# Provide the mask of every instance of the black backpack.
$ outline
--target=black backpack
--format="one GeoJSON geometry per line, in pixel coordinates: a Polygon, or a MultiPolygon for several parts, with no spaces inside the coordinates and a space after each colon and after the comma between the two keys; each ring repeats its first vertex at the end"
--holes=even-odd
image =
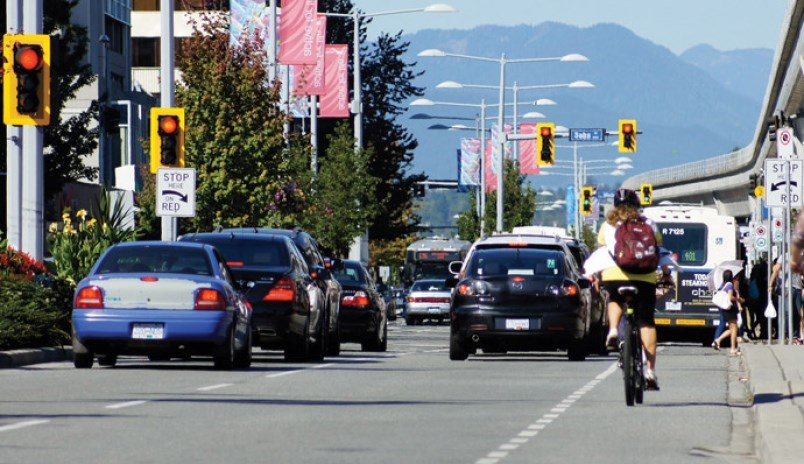
{"type": "Polygon", "coordinates": [[[614,252],[612,256],[616,264],[625,272],[639,274],[644,274],[655,271],[658,266],[659,259],[658,252],[658,243],[652,227],[646,222],[644,217],[640,216],[639,218],[625,221],[618,225],[615,232],[615,239],[614,252]]]}

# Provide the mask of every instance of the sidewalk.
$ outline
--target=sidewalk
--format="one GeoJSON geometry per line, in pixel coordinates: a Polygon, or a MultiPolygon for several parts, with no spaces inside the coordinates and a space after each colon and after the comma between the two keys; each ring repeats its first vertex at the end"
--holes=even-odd
{"type": "Polygon", "coordinates": [[[777,464],[800,462],[804,461],[804,381],[804,347],[793,345],[771,345],[746,343],[741,345],[750,391],[753,397],[755,451],[762,463],[777,464]]]}

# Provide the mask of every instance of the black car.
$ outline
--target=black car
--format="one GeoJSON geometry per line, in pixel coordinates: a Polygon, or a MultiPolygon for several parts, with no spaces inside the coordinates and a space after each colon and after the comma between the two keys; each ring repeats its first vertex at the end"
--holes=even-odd
{"type": "Polygon", "coordinates": [[[341,285],[327,270],[325,259],[316,240],[308,233],[297,227],[293,229],[259,228],[253,227],[249,228],[220,228],[216,231],[227,232],[282,235],[291,239],[301,253],[316,284],[321,290],[324,296],[324,307],[321,311],[325,316],[327,331],[326,337],[327,351],[327,356],[337,356],[340,351],[340,334],[338,325],[339,317],[339,309],[341,297],[341,285]]]}
{"type": "Polygon", "coordinates": [[[356,260],[343,260],[337,262],[332,269],[333,275],[342,284],[342,298],[340,310],[340,324],[341,342],[352,342],[361,343],[363,351],[372,351],[383,352],[387,350],[387,326],[388,320],[383,297],[378,291],[372,278],[361,262],[356,260]]]}
{"type": "MultiPolygon", "coordinates": [[[[581,275],[565,243],[559,238],[518,235],[497,235],[480,240],[473,245],[459,271],[459,278],[447,278],[447,285],[455,286],[450,310],[451,323],[450,346],[450,360],[464,360],[479,348],[486,352],[528,351],[566,349],[570,360],[582,360],[586,358],[590,322],[591,282],[581,275]]],[[[450,270],[458,273],[457,263],[453,263],[450,270]]]]}
{"type": "Polygon", "coordinates": [[[239,284],[253,310],[252,324],[253,330],[253,344],[267,350],[282,349],[287,361],[322,360],[326,353],[327,334],[324,313],[320,312],[323,305],[323,294],[310,275],[306,262],[293,242],[285,235],[226,232],[228,233],[213,233],[195,233],[182,236],[178,240],[205,243],[215,246],[223,255],[232,273],[233,277],[239,284]]]}

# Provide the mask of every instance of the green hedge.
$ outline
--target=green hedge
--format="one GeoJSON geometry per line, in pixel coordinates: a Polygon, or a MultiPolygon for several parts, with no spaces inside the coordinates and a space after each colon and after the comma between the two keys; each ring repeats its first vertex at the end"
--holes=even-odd
{"type": "Polygon", "coordinates": [[[0,350],[54,346],[69,344],[71,339],[71,315],[74,286],[68,281],[55,277],[38,276],[35,281],[19,280],[0,280],[0,350]]]}

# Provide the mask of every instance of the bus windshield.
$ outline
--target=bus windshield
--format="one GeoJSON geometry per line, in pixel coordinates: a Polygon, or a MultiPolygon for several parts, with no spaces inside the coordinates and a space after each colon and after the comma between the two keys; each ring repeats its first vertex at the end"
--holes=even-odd
{"type": "Polygon", "coordinates": [[[661,232],[663,246],[674,253],[674,257],[680,266],[703,266],[707,260],[707,225],[700,223],[659,223],[658,226],[661,232]]]}

